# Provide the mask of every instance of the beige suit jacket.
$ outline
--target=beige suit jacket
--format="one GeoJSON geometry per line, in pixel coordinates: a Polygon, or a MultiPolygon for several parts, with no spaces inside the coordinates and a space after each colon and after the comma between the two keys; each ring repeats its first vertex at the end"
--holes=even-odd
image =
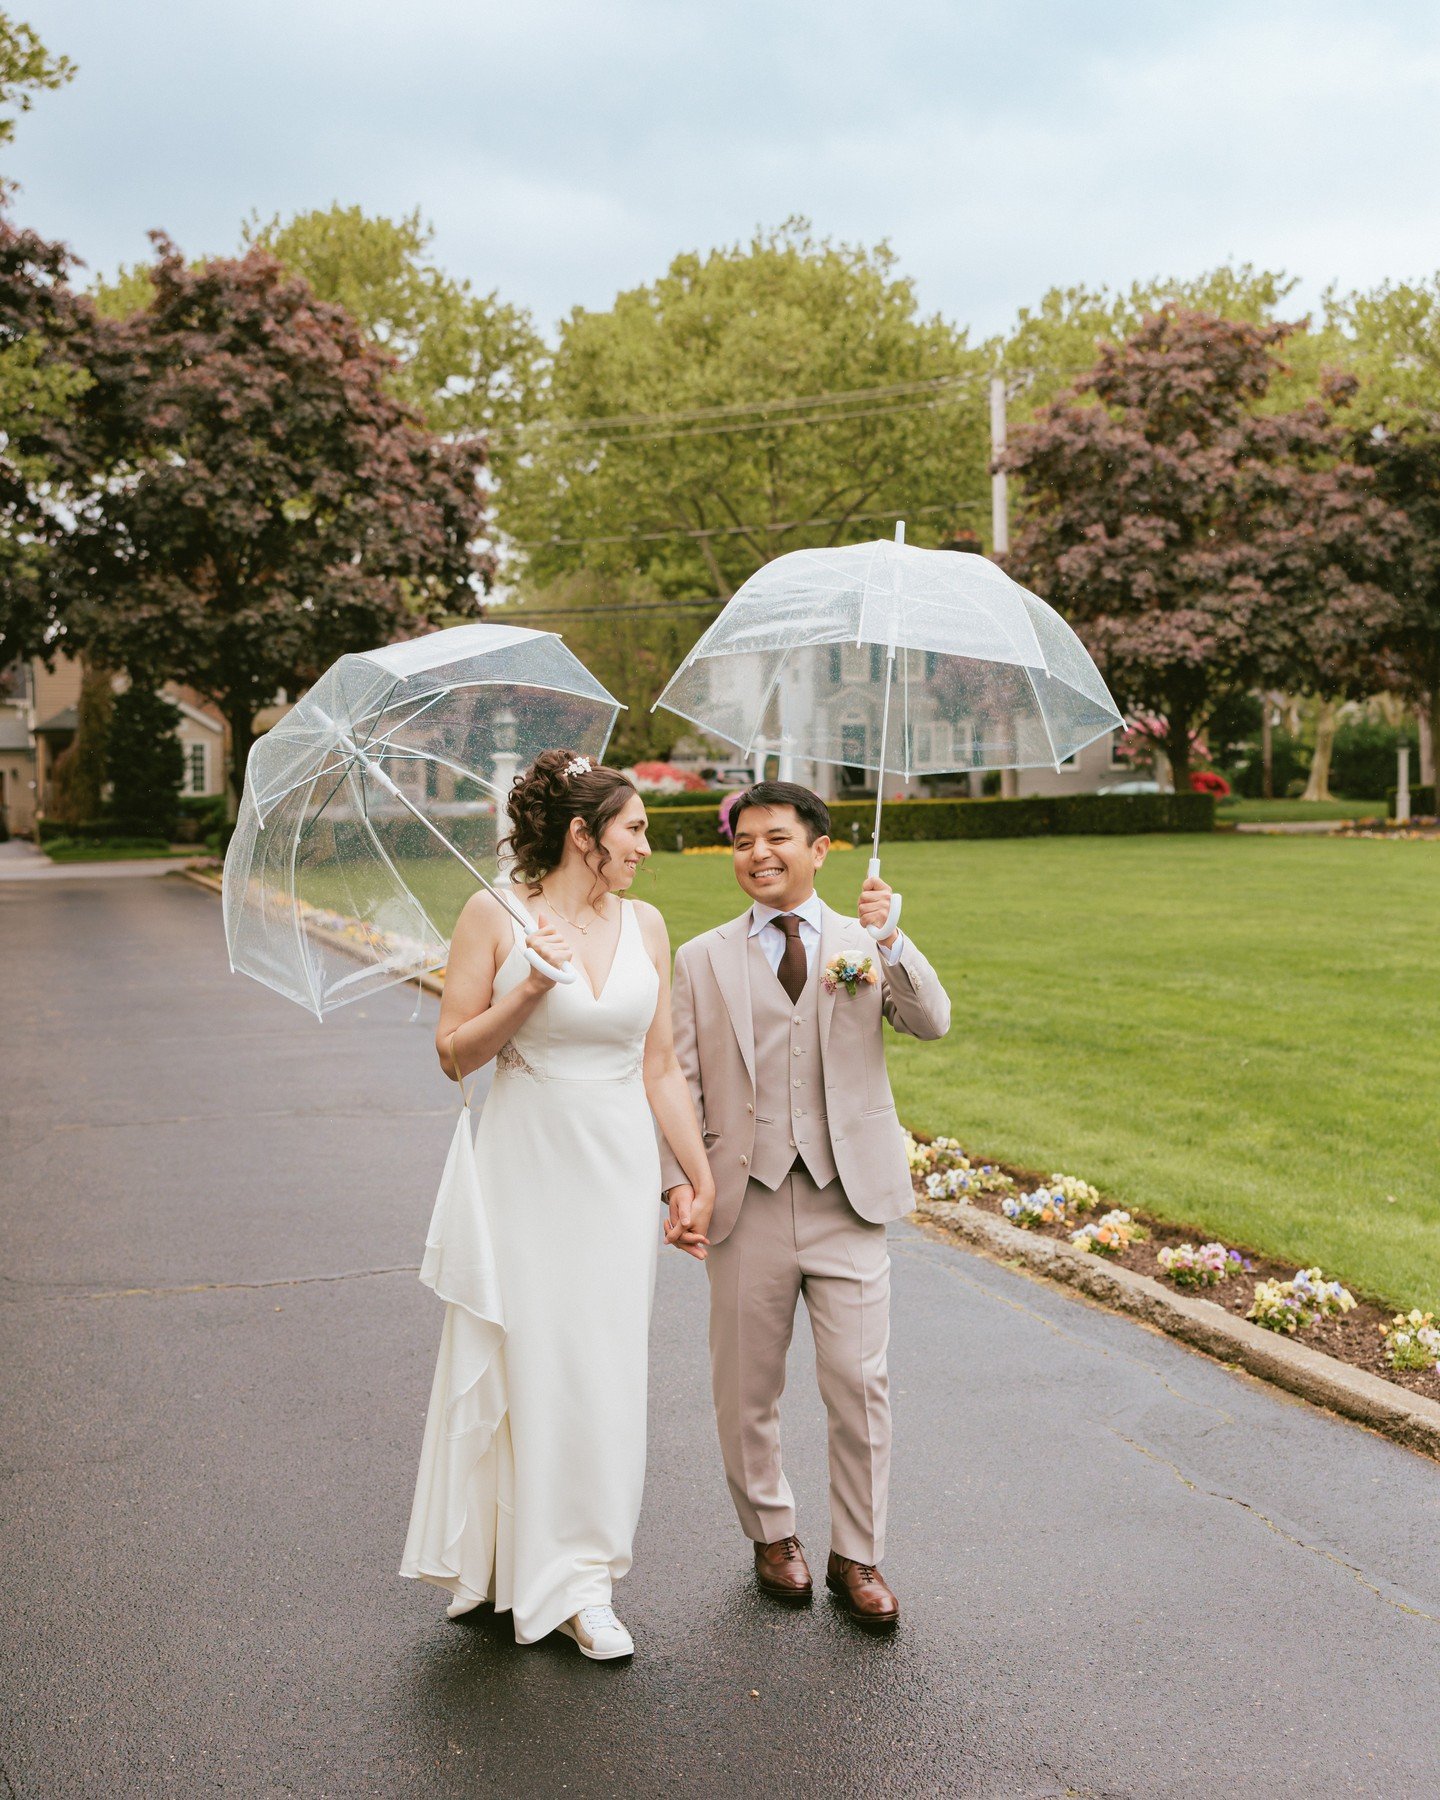
{"type": "MultiPolygon", "coordinates": [[[[904,1215],[914,1206],[910,1174],[885,1062],[883,1022],[924,1041],[941,1038],[949,1028],[950,1002],[935,972],[907,934],[899,960],[891,967],[859,922],[825,906],[817,975],[839,953],[870,958],[881,980],[875,985],[861,985],[855,995],[819,993],[819,1027],[829,1132],[837,1171],[850,1205],[864,1219],[880,1224],[904,1215]]],[[[675,1045],[696,1107],[717,1189],[710,1239],[717,1244],[732,1230],[744,1199],[754,1142],[756,1105],[754,1033],[750,999],[748,941],[751,913],[747,912],[683,945],[676,956],[672,1000],[675,1045]]],[[[662,1182],[667,1189],[687,1178],[662,1139],[662,1182]]]]}

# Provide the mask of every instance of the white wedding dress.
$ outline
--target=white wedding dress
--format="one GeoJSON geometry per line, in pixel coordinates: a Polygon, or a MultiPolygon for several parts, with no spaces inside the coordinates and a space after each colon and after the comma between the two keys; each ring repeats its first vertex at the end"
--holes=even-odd
{"type": "MultiPolygon", "coordinates": [[[[625,903],[612,967],[598,998],[578,962],[575,982],[553,987],[500,1053],[472,1152],[467,1115],[453,1143],[420,1274],[447,1304],[401,1575],[433,1581],[452,1592],[451,1617],[489,1600],[512,1613],[517,1642],[535,1642],[584,1606],[609,1604],[613,1585],[630,1567],[645,1471],[648,1335],[660,1225],[658,1150],[641,1076],[643,1043],[657,1006],[658,982],[633,905],[625,903]]],[[[495,978],[497,999],[528,974],[518,925],[513,950],[495,978]]]]}

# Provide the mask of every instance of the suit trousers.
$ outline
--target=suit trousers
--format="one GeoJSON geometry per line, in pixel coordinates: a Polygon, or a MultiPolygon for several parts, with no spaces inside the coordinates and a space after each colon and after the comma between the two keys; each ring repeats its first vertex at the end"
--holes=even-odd
{"type": "Polygon", "coordinates": [[[818,1385],[827,1410],[831,1548],[848,1559],[874,1564],[883,1557],[891,1440],[887,1366],[890,1268],[885,1226],[865,1221],[851,1208],[838,1179],[820,1188],[799,1163],[773,1192],[751,1180],[732,1232],[710,1249],[706,1265],[711,1286],[710,1343],[714,1400],[726,1476],[742,1529],[754,1542],[774,1542],[796,1531],[795,1502],[781,1462],[779,1407],[798,1299],[806,1301],[815,1345],[818,1385]]]}

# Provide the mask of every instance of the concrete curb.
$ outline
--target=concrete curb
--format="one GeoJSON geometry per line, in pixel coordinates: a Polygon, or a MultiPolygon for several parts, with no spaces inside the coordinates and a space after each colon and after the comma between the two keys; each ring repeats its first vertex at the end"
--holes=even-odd
{"type": "Polygon", "coordinates": [[[1440,1461],[1440,1404],[1314,1349],[1255,1326],[1207,1300],[1171,1291],[1155,1279],[1120,1267],[1062,1241],[1036,1236],[963,1203],[920,1201],[914,1216],[942,1227],[984,1253],[1001,1260],[1017,1260],[1036,1275],[1077,1289],[1105,1306],[1130,1315],[1206,1353],[1386,1435],[1440,1461]]]}
{"type": "MultiPolygon", "coordinates": [[[[351,956],[357,956],[357,946],[343,935],[312,926],[307,934],[351,956]]],[[[189,882],[216,894],[223,894],[223,885],[220,879],[196,868],[186,868],[176,872],[189,882]]],[[[411,983],[420,987],[424,991],[439,997],[444,991],[443,979],[438,975],[426,973],[411,979],[411,983]]]]}
{"type": "MultiPolygon", "coordinates": [[[[1210,1301],[1170,1291],[1154,1279],[1112,1264],[1061,1241],[1035,1236],[963,1203],[921,1201],[914,1216],[962,1238],[978,1250],[1001,1260],[1018,1260],[1036,1275],[1077,1289],[1111,1309],[1126,1313],[1204,1352],[1384,1434],[1440,1461],[1440,1405],[1313,1349],[1238,1319],[1210,1301]]],[[[189,867],[178,873],[195,885],[219,895],[223,890],[219,878],[189,867]]],[[[313,935],[351,955],[356,947],[341,935],[313,929],[313,935]]],[[[430,973],[415,979],[426,992],[442,995],[444,980],[430,973]]]]}

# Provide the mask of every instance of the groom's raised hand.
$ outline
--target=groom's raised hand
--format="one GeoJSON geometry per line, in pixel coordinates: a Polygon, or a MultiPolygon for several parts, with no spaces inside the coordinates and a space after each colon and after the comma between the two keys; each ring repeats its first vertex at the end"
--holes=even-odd
{"type": "Polygon", "coordinates": [[[664,1240],[667,1244],[704,1261],[708,1252],[708,1232],[710,1204],[699,1199],[690,1184],[680,1184],[667,1190],[668,1215],[663,1225],[664,1240]]]}
{"type": "MultiPolygon", "coordinates": [[[[877,875],[867,876],[862,886],[858,904],[858,914],[861,924],[868,928],[882,928],[888,918],[893,895],[892,888],[877,875]]],[[[881,941],[881,948],[890,948],[898,935],[898,928],[881,941]]]]}

